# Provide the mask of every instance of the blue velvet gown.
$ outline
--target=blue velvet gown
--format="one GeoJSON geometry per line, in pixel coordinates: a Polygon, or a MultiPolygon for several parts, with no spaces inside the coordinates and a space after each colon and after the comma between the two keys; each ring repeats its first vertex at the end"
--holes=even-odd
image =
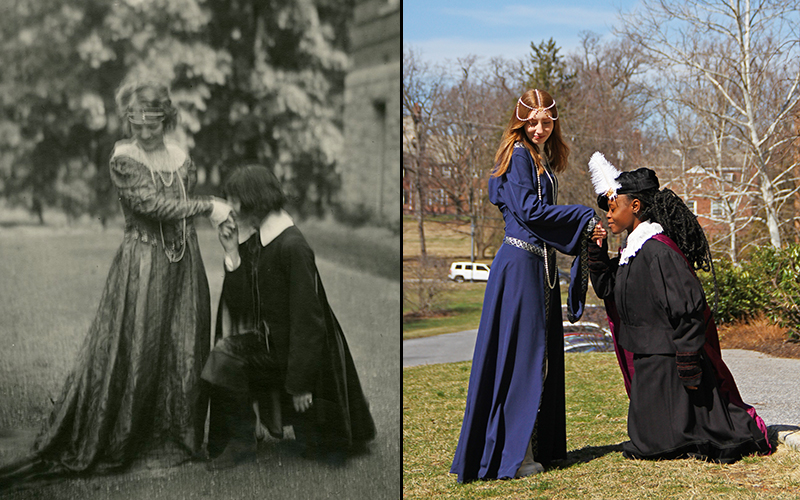
{"type": "MultiPolygon", "coordinates": [[[[465,412],[458,444],[450,472],[458,475],[459,483],[478,479],[513,478],[523,460],[530,438],[534,438],[534,459],[543,463],[566,457],[563,332],[559,291],[553,250],[549,251],[549,281],[556,286],[551,290],[546,282],[544,257],[510,244],[502,244],[495,257],[487,285],[472,364],[465,412]]],[[[556,205],[557,180],[550,170],[538,176],[531,154],[518,142],[513,152],[507,173],[489,180],[490,201],[501,210],[505,223],[505,235],[530,244],[579,256],[585,249],[596,219],[593,209],[580,205],[556,205]]],[[[576,320],[581,314],[588,275],[577,257],[573,263],[570,290],[570,320],[576,320]]]]}

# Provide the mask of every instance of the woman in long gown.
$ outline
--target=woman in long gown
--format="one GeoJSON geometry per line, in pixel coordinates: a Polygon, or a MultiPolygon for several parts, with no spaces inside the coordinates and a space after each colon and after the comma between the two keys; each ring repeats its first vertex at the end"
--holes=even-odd
{"type": "Polygon", "coordinates": [[[63,473],[100,473],[128,466],[137,457],[158,465],[172,465],[188,460],[202,451],[208,396],[201,391],[200,375],[210,348],[210,304],[209,289],[193,222],[196,215],[212,216],[212,223],[224,221],[230,208],[212,197],[191,197],[196,180],[196,168],[187,154],[177,144],[166,142],[163,134],[177,126],[177,110],[171,103],[167,87],[158,83],[124,83],[117,94],[117,103],[132,139],[117,142],[110,161],[111,178],[117,190],[125,219],[124,238],[112,262],[97,312],[71,371],[49,417],[35,441],[31,456],[0,470],[0,480],[5,486],[24,478],[63,473]]]}
{"type": "Polygon", "coordinates": [[[630,441],[623,443],[623,455],[628,458],[661,459],[692,457],[723,463],[731,463],[750,453],[769,453],[770,447],[765,426],[752,407],[742,401],[732,376],[722,360],[715,326],[700,283],[694,273],[694,269],[709,268],[711,261],[707,240],[696,218],[679,197],[668,189],[660,190],[655,171],[641,167],[634,171],[594,177],[600,208],[608,210],[609,229],[616,234],[628,231],[627,244],[616,259],[610,259],[607,252],[606,232],[599,224],[592,235],[603,244],[590,246],[591,279],[598,297],[605,299],[614,332],[617,352],[629,395],[628,430],[630,441]],[[617,184],[598,186],[600,178],[614,178],[617,184]]]}
{"type": "MultiPolygon", "coordinates": [[[[543,471],[543,464],[566,457],[563,332],[560,293],[554,250],[574,255],[585,251],[596,219],[593,209],[580,205],[556,205],[558,185],[555,174],[566,169],[569,150],[562,138],[555,102],[547,92],[534,89],[523,94],[517,102],[495,158],[496,167],[489,181],[490,200],[501,210],[505,223],[505,239],[494,260],[487,285],[473,358],[464,417],[457,447],[450,472],[458,475],[459,483],[479,479],[522,477],[543,471]]],[[[570,290],[570,320],[576,320],[582,312],[588,274],[576,275],[585,259],[576,259],[572,266],[573,278],[570,290]]]]}

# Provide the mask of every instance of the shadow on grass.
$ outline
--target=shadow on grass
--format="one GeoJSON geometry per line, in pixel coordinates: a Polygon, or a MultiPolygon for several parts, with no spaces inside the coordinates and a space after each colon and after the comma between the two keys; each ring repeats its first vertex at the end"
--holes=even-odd
{"type": "Polygon", "coordinates": [[[622,443],[614,445],[594,446],[588,446],[567,452],[567,459],[555,461],[551,464],[553,469],[566,469],[577,464],[587,463],[611,453],[623,452],[622,443]]]}

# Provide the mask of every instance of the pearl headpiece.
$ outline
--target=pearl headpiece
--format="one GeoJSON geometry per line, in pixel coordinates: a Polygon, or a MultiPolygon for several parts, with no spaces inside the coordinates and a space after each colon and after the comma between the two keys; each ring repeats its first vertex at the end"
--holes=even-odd
{"type": "MultiPolygon", "coordinates": [[[[537,107],[533,107],[529,106],[522,101],[520,96],[518,100],[518,105],[515,109],[516,117],[519,121],[527,122],[527,118],[525,119],[521,118],[519,114],[519,106],[520,104],[531,111],[542,112],[548,111],[556,105],[555,99],[552,104],[546,107],[542,106],[537,107]]],[[[538,89],[534,89],[538,102],[542,102],[541,96],[538,89]]],[[[552,120],[556,120],[559,118],[550,116],[552,120]]]]}

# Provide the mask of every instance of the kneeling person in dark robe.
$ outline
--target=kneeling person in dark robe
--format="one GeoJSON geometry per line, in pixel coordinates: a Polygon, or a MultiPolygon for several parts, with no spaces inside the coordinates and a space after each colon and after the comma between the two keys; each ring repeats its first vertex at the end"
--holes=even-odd
{"type": "Polygon", "coordinates": [[[709,270],[712,262],[708,241],[696,217],[681,199],[669,189],[661,189],[655,172],[647,167],[620,173],[600,156],[595,163],[590,162],[590,168],[607,170],[605,175],[592,175],[600,208],[607,211],[609,230],[615,234],[627,233],[626,245],[614,260],[608,256],[607,231],[598,224],[592,236],[601,243],[589,245],[589,260],[592,283],[597,296],[604,299],[615,341],[616,352],[629,396],[628,427],[629,441],[622,443],[625,458],[657,460],[690,457],[721,463],[732,463],[752,453],[770,453],[767,429],[753,407],[743,402],[732,375],[722,359],[716,327],[701,284],[694,271],[701,269],[709,270]],[[615,185],[607,183],[606,179],[615,179],[615,185]]]}
{"type": "Polygon", "coordinates": [[[253,165],[236,169],[225,183],[224,191],[236,214],[220,226],[219,238],[225,250],[225,275],[216,324],[215,346],[203,370],[202,378],[211,385],[211,406],[208,448],[212,469],[226,468],[255,458],[258,432],[262,422],[273,437],[282,439],[284,425],[292,425],[298,442],[306,455],[339,456],[360,447],[375,436],[375,427],[341,328],[328,302],[314,259],[314,253],[283,207],[285,199],[277,178],[267,168],[253,165]]]}

